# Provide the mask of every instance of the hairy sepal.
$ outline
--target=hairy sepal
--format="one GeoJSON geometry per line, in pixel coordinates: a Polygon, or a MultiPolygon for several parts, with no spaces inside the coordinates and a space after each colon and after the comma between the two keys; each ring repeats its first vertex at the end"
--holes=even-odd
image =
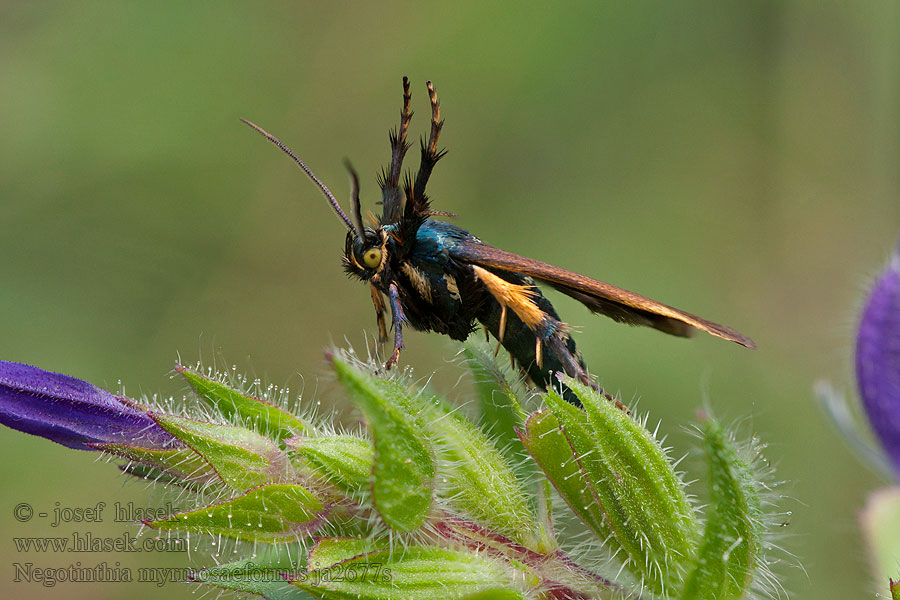
{"type": "Polygon", "coordinates": [[[538,524],[530,505],[527,493],[520,483],[510,464],[486,435],[457,412],[448,412],[440,405],[434,405],[428,427],[437,443],[438,456],[442,459],[441,474],[444,483],[441,487],[441,493],[453,507],[477,521],[530,548],[536,548],[538,524]]]}
{"type": "MultiPolygon", "coordinates": [[[[552,391],[544,398],[555,415],[577,462],[582,483],[590,490],[605,525],[598,533],[608,529],[612,535],[603,538],[607,546],[622,559],[627,569],[646,587],[657,593],[668,594],[679,589],[688,567],[693,561],[699,536],[696,516],[686,497],[683,485],[661,445],[643,426],[595,391],[570,378],[563,378],[564,382],[583,403],[583,412],[552,391]]],[[[583,500],[580,495],[568,502],[583,500]]]]}
{"type": "MultiPolygon", "coordinates": [[[[142,465],[151,469],[146,473],[156,473],[166,476],[165,479],[183,486],[201,488],[217,482],[223,483],[221,477],[200,455],[190,448],[165,449],[151,449],[135,446],[113,443],[93,444],[92,447],[142,465]]],[[[134,465],[130,465],[127,472],[136,473],[134,465]]]]}
{"type": "Polygon", "coordinates": [[[432,505],[435,471],[433,449],[420,420],[423,408],[402,383],[377,377],[362,370],[335,353],[331,359],[339,379],[365,417],[374,439],[375,457],[373,468],[372,497],[375,508],[388,526],[399,531],[410,531],[419,527],[424,521],[432,505]]]}
{"type": "Polygon", "coordinates": [[[513,377],[500,366],[484,343],[467,343],[464,348],[465,361],[471,372],[474,382],[483,423],[491,430],[487,432],[497,437],[498,445],[506,446],[516,441],[515,429],[523,427],[526,416],[520,404],[518,390],[512,381],[513,377]]]}
{"type": "Polygon", "coordinates": [[[730,600],[742,597],[750,587],[760,559],[761,543],[764,527],[761,504],[752,467],[742,460],[730,437],[715,420],[708,417],[702,425],[704,450],[709,466],[709,481],[710,499],[706,524],[695,567],[688,577],[681,600],[730,600]]]}
{"type": "Polygon", "coordinates": [[[314,532],[324,521],[329,508],[311,492],[300,485],[284,484],[271,484],[252,489],[242,495],[228,501],[173,515],[164,519],[144,521],[147,526],[162,530],[196,532],[244,540],[273,543],[278,542],[293,542],[314,532]]]}
{"type": "Polygon", "coordinates": [[[309,553],[308,564],[315,567],[302,576],[289,577],[292,583],[318,597],[330,600],[382,600],[390,598],[409,600],[450,600],[467,598],[492,591],[501,595],[484,596],[488,598],[521,598],[516,570],[502,562],[472,551],[424,545],[393,549],[368,547],[357,540],[330,539],[326,543],[327,548],[319,548],[322,542],[309,553]]]}
{"type": "Polygon", "coordinates": [[[303,571],[302,566],[295,563],[293,558],[295,554],[290,552],[263,549],[252,558],[224,564],[194,572],[191,577],[192,581],[215,586],[227,590],[251,593],[269,600],[312,600],[312,596],[289,583],[285,578],[303,571]]]}
{"type": "Polygon", "coordinates": [[[257,486],[281,480],[286,477],[283,454],[274,443],[267,438],[242,427],[204,422],[158,413],[151,413],[151,417],[166,431],[184,443],[203,458],[216,472],[225,484],[235,490],[244,491],[257,486]]]}
{"type": "Polygon", "coordinates": [[[559,494],[583,523],[589,527],[599,539],[606,539],[611,535],[611,531],[605,519],[602,508],[595,500],[595,496],[589,486],[584,485],[586,476],[560,426],[556,416],[551,410],[544,410],[531,415],[519,435],[526,449],[556,489],[559,494]]]}
{"type": "Polygon", "coordinates": [[[176,365],[175,369],[187,382],[200,398],[207,402],[228,420],[240,423],[278,441],[296,434],[311,434],[314,430],[311,424],[273,404],[247,394],[211,377],[183,365],[176,365]]]}
{"type": "Polygon", "coordinates": [[[374,448],[371,441],[356,435],[343,434],[326,436],[310,437],[300,436],[287,439],[286,444],[295,457],[295,465],[309,469],[322,479],[349,493],[357,492],[371,485],[374,460],[374,448]]]}

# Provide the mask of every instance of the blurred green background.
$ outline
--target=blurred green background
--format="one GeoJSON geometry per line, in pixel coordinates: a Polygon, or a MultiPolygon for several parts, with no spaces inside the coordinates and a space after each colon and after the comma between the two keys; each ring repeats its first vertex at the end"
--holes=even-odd
{"type": "MultiPolygon", "coordinates": [[[[869,492],[884,483],[855,460],[813,401],[812,384],[824,377],[853,393],[850,363],[857,306],[900,232],[900,9],[896,2],[808,2],[578,3],[281,3],[3,3],[0,7],[0,357],[66,373],[130,393],[180,394],[182,387],[168,375],[177,357],[230,366],[332,404],[342,402],[322,359],[322,348],[345,339],[362,349],[375,319],[366,287],[345,279],[338,263],[345,231],[314,188],[290,162],[237,120],[248,117],[284,139],[342,199],[348,187],[341,160],[349,156],[363,176],[363,203],[378,199],[375,174],[388,159],[387,131],[398,120],[401,75],[413,81],[414,138],[426,130],[426,78],[435,81],[447,123],[441,140],[450,150],[429,186],[435,207],[462,215],[456,222],[495,245],[582,272],[733,326],[759,342],[755,353],[706,336],[689,342],[595,318],[569,298],[552,295],[564,319],[579,327],[578,346],[602,383],[660,419],[678,453],[691,447],[683,429],[705,398],[725,421],[739,420],[768,443],[792,515],[779,544],[798,558],[779,571],[791,598],[869,598],[876,589],[858,533],[857,516],[869,492]]],[[[19,554],[12,544],[13,535],[55,535],[45,522],[17,523],[10,512],[19,501],[45,508],[132,500],[145,507],[157,493],[122,478],[96,457],[2,429],[0,589],[34,598],[194,598],[187,586],[59,584],[56,588],[13,582],[13,562],[59,567],[70,563],[179,564],[180,556],[19,554]]],[[[455,342],[409,331],[403,360],[447,389],[456,383],[455,342]]],[[[107,536],[133,530],[119,522],[71,528],[107,536]]]]}

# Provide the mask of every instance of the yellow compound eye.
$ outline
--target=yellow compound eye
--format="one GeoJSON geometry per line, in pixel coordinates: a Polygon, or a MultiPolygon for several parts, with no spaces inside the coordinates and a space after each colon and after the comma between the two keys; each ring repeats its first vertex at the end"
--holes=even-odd
{"type": "Polygon", "coordinates": [[[382,256],[381,248],[373,247],[366,250],[363,255],[363,261],[366,266],[371,269],[376,269],[381,264],[382,256]]]}

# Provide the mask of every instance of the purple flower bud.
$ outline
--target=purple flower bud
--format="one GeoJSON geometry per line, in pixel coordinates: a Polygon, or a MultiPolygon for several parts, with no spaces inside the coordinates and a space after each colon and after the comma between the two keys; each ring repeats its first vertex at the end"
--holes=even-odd
{"type": "Polygon", "coordinates": [[[863,311],[858,333],[856,351],[856,367],[858,384],[863,404],[869,420],[892,464],[896,473],[900,476],[900,245],[899,243],[888,266],[876,282],[863,311]]]}
{"type": "Polygon", "coordinates": [[[85,381],[18,363],[0,361],[0,423],[17,430],[46,438],[71,448],[93,451],[93,443],[120,443],[147,448],[161,448],[177,446],[178,442],[154,422],[143,408],[129,399],[116,396],[85,381]]]}

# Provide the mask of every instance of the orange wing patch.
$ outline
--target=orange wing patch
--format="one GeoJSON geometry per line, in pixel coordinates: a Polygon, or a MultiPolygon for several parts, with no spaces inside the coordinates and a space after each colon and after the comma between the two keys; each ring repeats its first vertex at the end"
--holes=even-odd
{"type": "Polygon", "coordinates": [[[545,318],[545,313],[534,303],[533,299],[536,293],[531,287],[511,283],[483,268],[472,264],[472,269],[491,294],[502,307],[501,323],[498,337],[502,341],[505,328],[507,307],[511,309],[530,329],[535,330],[542,324],[545,318]]]}

